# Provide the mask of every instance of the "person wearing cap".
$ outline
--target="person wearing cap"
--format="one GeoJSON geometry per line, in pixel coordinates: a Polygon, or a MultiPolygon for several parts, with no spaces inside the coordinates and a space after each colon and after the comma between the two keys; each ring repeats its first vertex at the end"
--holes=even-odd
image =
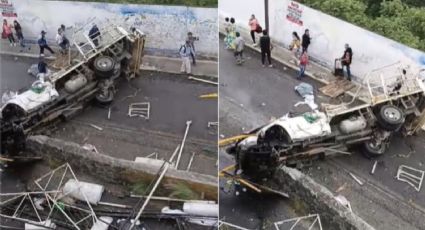
{"type": "Polygon", "coordinates": [[[185,44],[181,46],[179,52],[182,59],[181,72],[184,73],[191,74],[191,65],[190,58],[193,54],[194,55],[192,46],[191,45],[189,40],[187,39],[186,38],[185,44]]]}
{"type": "Polygon", "coordinates": [[[41,32],[41,35],[39,39],[38,40],[38,44],[40,48],[40,55],[44,55],[44,49],[46,49],[52,54],[56,53],[48,46],[47,41],[45,37],[46,32],[43,29],[41,32]]]}
{"type": "Polygon", "coordinates": [[[349,44],[345,44],[345,50],[343,56],[341,58],[341,63],[344,68],[345,65],[347,72],[347,78],[350,82],[351,80],[351,73],[350,66],[352,62],[352,58],[353,54],[351,47],[350,48],[349,44]]]}

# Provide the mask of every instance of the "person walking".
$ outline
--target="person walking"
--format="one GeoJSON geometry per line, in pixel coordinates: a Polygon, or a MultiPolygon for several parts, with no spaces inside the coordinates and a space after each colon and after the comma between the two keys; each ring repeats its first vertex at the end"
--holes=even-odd
{"type": "MultiPolygon", "coordinates": [[[[22,33],[22,28],[20,24],[17,20],[14,20],[14,26],[13,26],[15,30],[15,33],[17,37],[19,43],[21,47],[22,48],[25,48],[23,32],[22,33]]],[[[22,49],[21,48],[21,50],[22,53],[22,49]]]]}
{"type": "Polygon", "coordinates": [[[7,20],[5,18],[3,21],[3,25],[2,29],[3,29],[2,33],[2,37],[7,38],[9,40],[10,46],[16,46],[15,38],[14,38],[12,30],[12,26],[8,24],[7,20]]]}
{"type": "Polygon", "coordinates": [[[193,56],[193,50],[188,39],[186,39],[185,44],[181,46],[179,52],[182,59],[181,72],[184,73],[191,74],[191,63],[190,58],[192,54],[193,56]]]}
{"type": "Polygon", "coordinates": [[[48,46],[47,41],[45,37],[46,33],[43,29],[41,32],[40,38],[38,40],[38,44],[40,48],[40,55],[44,55],[44,49],[46,49],[52,54],[56,53],[48,46]]]}
{"type": "Polygon", "coordinates": [[[299,56],[301,43],[300,38],[297,33],[297,32],[294,31],[292,34],[292,41],[289,48],[295,58],[295,60],[297,60],[299,56]]]}
{"type": "Polygon", "coordinates": [[[245,43],[244,39],[241,37],[239,32],[237,32],[235,33],[236,37],[234,41],[235,45],[234,44],[235,48],[234,55],[237,61],[237,64],[241,65],[244,61],[243,56],[243,54],[245,43]]]}
{"type": "Polygon", "coordinates": [[[299,72],[298,79],[300,79],[305,76],[304,75],[309,59],[308,55],[307,50],[303,50],[305,51],[302,51],[300,58],[300,62],[299,66],[300,68],[299,72]]]}
{"type": "Polygon", "coordinates": [[[341,63],[343,67],[345,66],[346,68],[347,74],[347,78],[350,82],[351,80],[351,73],[350,66],[352,62],[352,58],[353,54],[351,47],[350,48],[349,44],[345,44],[345,50],[343,56],[341,58],[341,63]]]}
{"type": "Polygon", "coordinates": [[[61,49],[61,51],[59,51],[63,54],[66,54],[66,51],[69,46],[69,42],[64,35],[64,30],[63,32],[62,28],[58,28],[58,31],[56,37],[56,42],[59,46],[61,49]]]}
{"type": "Polygon", "coordinates": [[[311,42],[311,38],[309,33],[309,29],[306,29],[305,32],[302,37],[302,49],[303,53],[305,51],[307,51],[308,47],[309,46],[311,42]]]}
{"type": "Polygon", "coordinates": [[[195,52],[196,52],[194,42],[195,44],[195,41],[199,40],[199,37],[197,37],[193,36],[192,32],[188,32],[187,36],[187,40],[189,40],[191,46],[193,51],[193,53],[191,53],[191,56],[193,65],[196,65],[195,52]]]}
{"type": "Polygon", "coordinates": [[[226,49],[233,49],[234,47],[234,42],[233,42],[236,37],[236,29],[235,20],[234,18],[230,18],[230,23],[228,29],[228,35],[226,41],[226,49]]]}
{"type": "Polygon", "coordinates": [[[259,31],[258,30],[258,25],[259,27],[258,20],[256,19],[254,14],[252,14],[249,20],[249,21],[248,25],[249,24],[251,32],[250,30],[250,32],[254,47],[255,45],[256,47],[255,32],[259,31]]]}
{"type": "Polygon", "coordinates": [[[271,53],[272,47],[271,43],[270,38],[268,35],[268,31],[267,30],[263,30],[263,36],[260,37],[260,44],[261,52],[262,64],[264,68],[265,66],[265,58],[266,56],[269,64],[269,67],[273,67],[273,66],[271,62],[271,53]]]}

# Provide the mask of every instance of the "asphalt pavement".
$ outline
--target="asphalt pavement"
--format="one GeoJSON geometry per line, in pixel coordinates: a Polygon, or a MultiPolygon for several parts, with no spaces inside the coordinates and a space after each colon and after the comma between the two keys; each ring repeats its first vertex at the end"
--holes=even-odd
{"type": "MultiPolygon", "coordinates": [[[[343,195],[350,201],[354,212],[377,229],[423,229],[425,212],[424,195],[424,188],[418,192],[406,183],[398,181],[395,178],[398,166],[404,164],[421,170],[425,169],[423,156],[425,149],[424,134],[411,137],[394,136],[388,151],[384,156],[377,159],[379,163],[374,175],[370,174],[374,161],[363,157],[360,149],[352,149],[353,155],[327,159],[316,162],[310,167],[302,170],[335,193],[343,195]],[[350,176],[349,171],[363,180],[364,184],[360,185],[350,176]]],[[[272,118],[279,117],[294,110],[294,104],[303,99],[294,92],[294,87],[300,83],[296,78],[297,72],[278,64],[275,68],[262,67],[259,53],[248,50],[245,51],[246,61],[242,66],[237,65],[232,52],[224,50],[222,41],[220,47],[220,123],[220,138],[229,137],[257,127],[266,123],[272,118]]],[[[255,215],[264,211],[255,207],[256,202],[240,202],[221,192],[220,197],[220,216],[228,221],[236,223],[248,228],[255,228],[259,227],[244,220],[252,218],[256,220],[255,215]]],[[[279,198],[274,201],[282,205],[269,208],[288,215],[280,217],[283,219],[291,217],[296,208],[291,206],[290,202],[283,201],[279,198]]],[[[220,151],[220,169],[233,163],[230,156],[220,151]]],[[[318,83],[306,78],[301,80],[312,84],[316,90],[320,87],[318,83]]],[[[316,97],[316,102],[320,99],[316,97]]],[[[221,184],[225,183],[221,179],[221,184]]]]}

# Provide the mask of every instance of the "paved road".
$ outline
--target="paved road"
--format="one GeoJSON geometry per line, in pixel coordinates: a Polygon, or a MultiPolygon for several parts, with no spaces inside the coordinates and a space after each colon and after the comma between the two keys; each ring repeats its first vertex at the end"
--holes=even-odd
{"type": "Polygon", "coordinates": [[[37,59],[24,58],[18,57],[16,58],[12,56],[4,55],[0,55],[0,95],[3,95],[4,92],[8,90],[14,91],[18,91],[27,87],[36,79],[33,76],[28,74],[27,71],[30,66],[37,63],[37,59]]]}
{"type": "MultiPolygon", "coordinates": [[[[316,180],[334,191],[343,186],[339,194],[346,196],[351,202],[354,212],[378,229],[420,229],[425,226],[421,217],[425,216],[424,189],[417,192],[406,184],[394,179],[398,166],[404,164],[424,170],[424,159],[425,149],[424,134],[412,138],[394,137],[390,148],[386,155],[378,159],[379,163],[375,175],[369,174],[374,161],[364,158],[358,149],[353,149],[353,155],[330,159],[321,162],[317,162],[311,167],[303,170],[316,180]],[[347,173],[352,172],[366,181],[365,185],[359,186],[347,173]]],[[[296,71],[285,69],[281,66],[271,69],[261,67],[261,62],[258,54],[247,53],[248,58],[244,66],[237,66],[231,52],[220,49],[220,79],[222,86],[220,90],[220,134],[222,138],[235,135],[263,124],[273,117],[279,117],[294,109],[293,105],[301,99],[294,91],[294,87],[301,82],[294,78],[296,71]]],[[[240,216],[246,215],[244,219],[251,218],[256,212],[255,206],[247,206],[245,202],[238,203],[229,197],[220,195],[220,206],[221,214],[225,213],[226,218],[241,223],[246,223],[240,216]],[[242,210],[246,208],[252,209],[250,211],[242,210]],[[232,209],[239,210],[232,213],[232,209]]],[[[220,168],[232,163],[232,159],[227,154],[220,152],[220,168]]],[[[287,202],[275,201],[284,204],[276,210],[286,209],[291,210],[287,202]]],[[[302,79],[314,85],[317,90],[318,84],[308,79],[302,79]]]]}
{"type": "MultiPolygon", "coordinates": [[[[243,131],[249,130],[265,123],[273,117],[281,117],[294,104],[302,98],[292,92],[294,87],[301,82],[291,77],[295,72],[290,70],[282,71],[280,66],[272,69],[268,68],[263,68],[257,54],[246,52],[247,59],[243,66],[237,66],[232,52],[222,49],[224,44],[220,43],[219,71],[220,81],[220,137],[228,137],[239,134],[243,131]]],[[[290,201],[274,196],[263,197],[256,194],[246,194],[241,197],[237,197],[232,194],[227,194],[222,190],[220,190],[220,218],[228,222],[250,229],[274,229],[271,223],[288,218],[296,217],[295,209],[290,206],[290,201]]],[[[233,164],[233,159],[227,154],[222,149],[219,154],[221,169],[229,165],[233,164]]],[[[220,187],[224,187],[226,181],[220,178],[220,187]]]]}

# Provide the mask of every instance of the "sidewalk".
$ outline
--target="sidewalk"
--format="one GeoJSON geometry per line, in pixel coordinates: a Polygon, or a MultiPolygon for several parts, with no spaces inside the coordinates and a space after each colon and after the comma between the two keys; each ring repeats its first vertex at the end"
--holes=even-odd
{"type": "MultiPolygon", "coordinates": [[[[324,67],[318,64],[311,60],[310,60],[305,72],[305,75],[315,80],[324,84],[328,84],[332,81],[336,79],[331,70],[324,67]]],[[[273,60],[281,63],[295,70],[299,70],[299,66],[295,64],[293,55],[290,50],[284,47],[275,45],[274,43],[274,47],[271,53],[273,60]]],[[[260,48],[257,46],[253,46],[251,37],[248,31],[244,29],[237,27],[238,31],[245,40],[245,46],[260,53],[260,48]]],[[[224,30],[223,26],[220,26],[220,33],[224,36],[224,30]]],[[[256,39],[259,40],[259,35],[256,33],[256,39]]]]}
{"type": "MultiPolygon", "coordinates": [[[[158,56],[144,55],[142,63],[140,67],[141,70],[154,71],[166,72],[171,73],[176,73],[180,74],[181,60],[178,58],[164,57],[158,56]]],[[[19,45],[15,47],[11,47],[7,41],[3,40],[0,43],[0,55],[10,55],[22,57],[35,58],[39,58],[39,49],[38,45],[34,44],[27,44],[30,48],[26,47],[23,51],[19,45]]],[[[214,61],[206,60],[197,60],[197,65],[195,66],[192,65],[192,74],[196,76],[206,76],[211,77],[218,78],[218,63],[214,61]]],[[[56,56],[51,55],[49,51],[45,50],[45,58],[48,60],[54,60],[56,56]]],[[[51,48],[57,53],[59,53],[59,47],[51,45],[51,48]]]]}

